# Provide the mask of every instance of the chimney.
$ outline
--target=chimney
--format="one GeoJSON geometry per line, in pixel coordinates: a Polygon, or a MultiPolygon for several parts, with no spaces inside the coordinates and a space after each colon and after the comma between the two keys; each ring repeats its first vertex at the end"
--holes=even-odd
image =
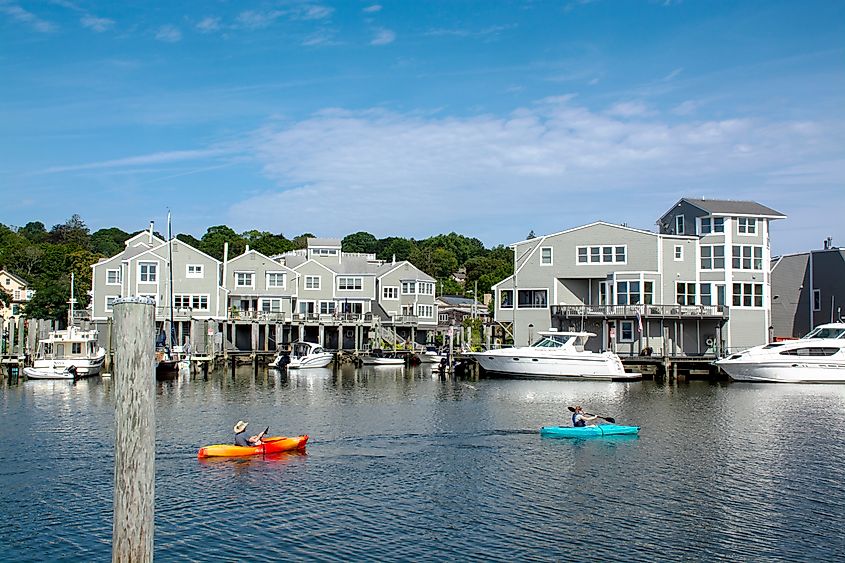
{"type": "Polygon", "coordinates": [[[250,248],[248,244],[246,245],[245,246],[245,253],[248,253],[250,250],[250,248]]]}
{"type": "Polygon", "coordinates": [[[153,241],[154,221],[150,220],[149,233],[149,244],[152,245],[153,241]]]}
{"type": "Polygon", "coordinates": [[[395,252],[392,256],[392,264],[395,264],[396,262],[395,252]]]}
{"type": "Polygon", "coordinates": [[[824,241],[824,250],[828,250],[832,248],[832,237],[827,237],[824,241]]]}

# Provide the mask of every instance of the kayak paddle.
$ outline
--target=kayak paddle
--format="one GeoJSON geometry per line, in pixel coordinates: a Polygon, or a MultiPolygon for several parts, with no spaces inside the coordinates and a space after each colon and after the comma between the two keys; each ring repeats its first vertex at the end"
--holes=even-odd
{"type": "MultiPolygon", "coordinates": [[[[615,422],[615,418],[611,417],[605,417],[597,415],[593,415],[592,413],[585,413],[587,412],[583,413],[589,416],[596,416],[596,417],[604,420],[612,424],[616,423],[615,422]]],[[[570,406],[569,405],[568,410],[571,412],[575,412],[575,408],[570,406]]]]}

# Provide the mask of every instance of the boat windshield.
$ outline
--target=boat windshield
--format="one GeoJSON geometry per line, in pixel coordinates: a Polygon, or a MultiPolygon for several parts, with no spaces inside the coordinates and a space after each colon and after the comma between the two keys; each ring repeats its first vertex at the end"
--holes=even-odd
{"type": "Polygon", "coordinates": [[[565,346],[568,342],[574,338],[572,335],[564,335],[544,335],[532,346],[539,348],[557,348],[565,346]]]}
{"type": "Polygon", "coordinates": [[[845,326],[820,326],[815,329],[802,338],[808,339],[813,338],[830,339],[845,339],[845,326]]]}

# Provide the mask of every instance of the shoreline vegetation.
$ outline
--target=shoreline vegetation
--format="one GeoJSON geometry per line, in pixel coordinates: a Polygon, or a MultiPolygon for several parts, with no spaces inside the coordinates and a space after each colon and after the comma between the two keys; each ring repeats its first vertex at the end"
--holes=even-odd
{"type": "MultiPolygon", "coordinates": [[[[25,305],[24,312],[28,317],[59,320],[67,318],[71,272],[75,277],[76,308],[88,307],[93,263],[121,252],[127,239],[142,231],[128,232],[116,227],[104,228],[92,233],[80,216],[74,213],[65,223],[55,225],[48,230],[41,221],[32,221],[21,227],[0,224],[0,266],[24,279],[34,291],[33,299],[25,305]]],[[[472,296],[476,283],[479,295],[489,292],[491,286],[513,273],[513,251],[502,245],[487,249],[480,240],[455,233],[441,234],[420,240],[392,236],[379,239],[364,230],[342,237],[342,251],[375,254],[380,260],[407,260],[437,280],[436,295],[472,296]]],[[[250,230],[239,233],[225,225],[212,226],[199,238],[181,232],[176,238],[222,261],[224,243],[228,242],[230,259],[243,253],[247,247],[270,256],[306,247],[306,239],[317,235],[307,233],[288,239],[282,233],[276,234],[266,231],[250,230]]],[[[9,305],[12,297],[0,287],[0,300],[9,305]]],[[[162,240],[167,238],[156,232],[162,240]]]]}

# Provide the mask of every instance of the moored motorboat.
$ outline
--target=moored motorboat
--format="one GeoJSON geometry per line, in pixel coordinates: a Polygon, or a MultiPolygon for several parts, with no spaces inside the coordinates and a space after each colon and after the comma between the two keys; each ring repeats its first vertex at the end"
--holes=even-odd
{"type": "Polygon", "coordinates": [[[384,357],[380,357],[370,356],[364,355],[366,356],[361,356],[361,361],[363,365],[376,366],[391,366],[404,365],[405,361],[401,358],[384,357]]]}
{"type": "Polygon", "coordinates": [[[294,437],[286,437],[282,436],[270,437],[265,438],[262,444],[257,446],[239,446],[228,444],[221,444],[211,445],[200,448],[197,455],[199,459],[210,457],[237,457],[269,454],[289,451],[304,450],[309,437],[307,434],[294,437]]]}
{"type": "Polygon", "coordinates": [[[318,344],[304,341],[299,341],[292,344],[290,351],[279,351],[272,362],[268,366],[274,369],[281,369],[285,367],[292,369],[323,368],[331,364],[334,359],[334,353],[327,351],[318,344]]]}
{"type": "Polygon", "coordinates": [[[596,334],[587,332],[560,332],[551,330],[538,333],[540,338],[530,346],[497,349],[464,354],[476,360],[483,369],[491,374],[512,377],[521,377],[555,379],[590,380],[625,381],[642,379],[642,373],[626,372],[620,358],[613,352],[592,352],[585,349],[586,341],[596,334]]]}
{"type": "Polygon", "coordinates": [[[821,325],[800,339],[774,342],[754,347],[713,362],[733,380],[743,382],[794,383],[845,383],[845,323],[830,323],[821,325]]]}
{"type": "Polygon", "coordinates": [[[106,353],[104,348],[98,345],[98,334],[96,330],[82,330],[75,326],[71,326],[64,330],[49,331],[48,337],[39,341],[32,367],[24,370],[24,374],[33,379],[69,379],[80,378],[99,374],[105,360],[106,353]]]}
{"type": "Polygon", "coordinates": [[[573,438],[610,436],[619,435],[637,435],[639,431],[639,426],[630,426],[611,424],[599,424],[601,425],[576,427],[550,426],[545,426],[540,429],[540,435],[550,437],[573,438]]]}

